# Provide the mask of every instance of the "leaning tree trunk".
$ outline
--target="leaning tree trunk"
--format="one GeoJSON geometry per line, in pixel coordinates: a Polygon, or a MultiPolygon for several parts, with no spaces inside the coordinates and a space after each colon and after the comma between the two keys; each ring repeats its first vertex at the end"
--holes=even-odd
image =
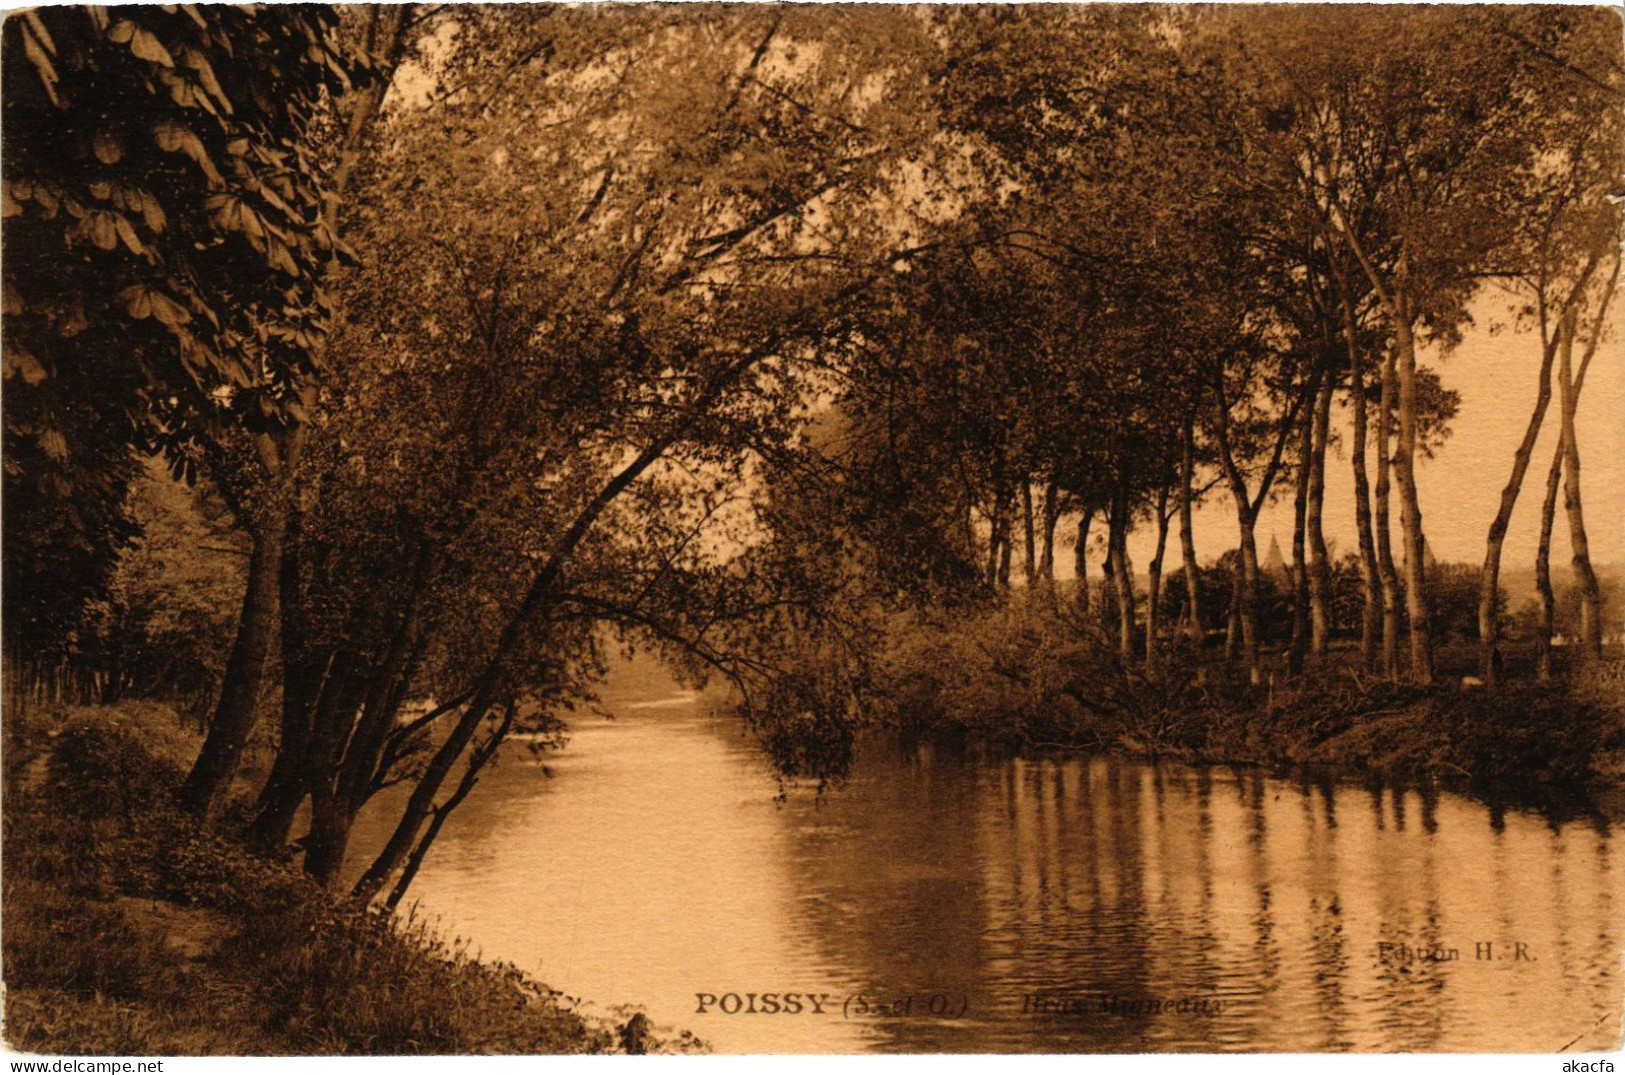
{"type": "Polygon", "coordinates": [[[427,854],[447,819],[475,787],[483,768],[505,739],[513,724],[516,706],[510,701],[497,728],[480,745],[473,749],[457,786],[446,801],[434,807],[425,830],[407,857],[399,877],[384,902],[385,911],[394,912],[418,873],[427,854]]]}
{"type": "Polygon", "coordinates": [[[1331,588],[1329,554],[1323,526],[1323,514],[1325,483],[1325,461],[1329,438],[1330,411],[1335,382],[1328,363],[1327,371],[1314,407],[1309,479],[1306,510],[1306,531],[1309,553],[1308,590],[1310,617],[1310,653],[1317,664],[1323,663],[1327,655],[1331,625],[1328,606],[1331,588]]]}
{"type": "Polygon", "coordinates": [[[1418,428],[1418,409],[1415,344],[1408,307],[1403,307],[1394,324],[1398,354],[1399,440],[1394,459],[1394,471],[1401,495],[1401,523],[1405,560],[1405,600],[1409,620],[1410,676],[1417,684],[1430,685],[1433,679],[1433,661],[1429,596],[1427,591],[1425,558],[1426,549],[1415,469],[1418,428]]]}
{"type": "Polygon", "coordinates": [[[1582,658],[1595,658],[1601,655],[1601,599],[1599,582],[1590,559],[1581,495],[1581,466],[1575,424],[1578,402],[1578,388],[1573,377],[1572,347],[1576,326],[1572,308],[1564,321],[1560,351],[1559,381],[1564,395],[1561,402],[1562,422],[1561,448],[1564,460],[1564,505],[1569,524],[1572,560],[1580,601],[1579,633],[1582,658]]]}
{"type": "Polygon", "coordinates": [[[1390,680],[1398,677],[1399,611],[1399,580],[1392,550],[1390,514],[1390,482],[1392,466],[1390,447],[1396,358],[1391,348],[1385,358],[1381,373],[1379,408],[1376,441],[1378,455],[1375,494],[1375,539],[1382,598],[1382,635],[1381,672],[1390,680]]]}
{"type": "Polygon", "coordinates": [[[1558,339],[1566,330],[1560,325],[1557,336],[1542,344],[1542,358],[1538,372],[1536,401],[1522,438],[1515,452],[1511,474],[1502,492],[1497,511],[1488,531],[1485,557],[1481,573],[1479,601],[1477,615],[1480,648],[1479,657],[1480,676],[1487,685],[1496,685],[1498,670],[1497,652],[1500,635],[1500,621],[1498,606],[1500,565],[1505,539],[1515,505],[1552,396],[1551,375],[1558,339]]]}

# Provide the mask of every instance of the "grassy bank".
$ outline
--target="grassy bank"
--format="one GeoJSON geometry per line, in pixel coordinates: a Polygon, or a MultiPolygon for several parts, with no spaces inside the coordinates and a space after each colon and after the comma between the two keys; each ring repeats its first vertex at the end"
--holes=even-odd
{"type": "Polygon", "coordinates": [[[162,1055],[255,1054],[564,1053],[694,1048],[693,1038],[645,1036],[646,1021],[636,1017],[631,1029],[577,1014],[566,999],[511,966],[480,962],[418,920],[386,917],[337,903],[289,864],[257,858],[228,835],[199,825],[172,808],[170,798],[198,744],[165,707],[138,704],[112,709],[85,709],[7,718],[4,817],[4,921],[5,1039],[14,1049],[51,1053],[162,1055]]]}
{"type": "Polygon", "coordinates": [[[1625,773],[1625,662],[1616,655],[1584,668],[1563,671],[1551,684],[1515,677],[1496,691],[1462,685],[1462,675],[1473,670],[1475,654],[1465,645],[1439,653],[1440,684],[1429,688],[1387,682],[1360,669],[1356,654],[1345,646],[1320,668],[1289,678],[1279,654],[1271,655],[1262,686],[1252,686],[1215,651],[1170,645],[1153,672],[1140,660],[1124,663],[1100,626],[1037,600],[950,618],[901,617],[891,625],[877,695],[890,723],[921,729],[951,729],[1006,748],[1115,750],[1201,762],[1326,766],[1388,775],[1490,784],[1577,785],[1620,782],[1625,773]]]}

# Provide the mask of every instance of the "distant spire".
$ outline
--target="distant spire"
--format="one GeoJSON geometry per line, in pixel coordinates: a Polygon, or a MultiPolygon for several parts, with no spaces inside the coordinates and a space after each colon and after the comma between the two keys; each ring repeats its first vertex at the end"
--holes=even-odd
{"type": "Polygon", "coordinates": [[[1266,572],[1276,573],[1285,576],[1290,574],[1287,567],[1278,539],[1272,534],[1270,543],[1263,567],[1266,572]]]}

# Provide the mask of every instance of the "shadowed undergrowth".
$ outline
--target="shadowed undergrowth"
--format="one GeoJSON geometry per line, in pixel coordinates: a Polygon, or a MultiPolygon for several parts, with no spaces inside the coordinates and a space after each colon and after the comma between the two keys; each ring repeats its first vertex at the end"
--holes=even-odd
{"type": "Polygon", "coordinates": [[[1618,658],[1574,671],[1554,684],[1515,680],[1496,690],[1465,689],[1452,680],[1431,688],[1388,682],[1359,671],[1352,653],[1337,653],[1327,666],[1291,680],[1278,673],[1256,688],[1214,659],[1183,644],[1169,645],[1152,670],[1141,660],[1123,662],[1104,631],[1070,612],[1033,600],[937,623],[922,617],[898,618],[888,632],[881,698],[886,722],[924,729],[949,728],[1010,749],[1104,749],[1197,761],[1334,766],[1386,774],[1492,783],[1573,784],[1625,775],[1625,709],[1618,658]]]}
{"type": "MultiPolygon", "coordinates": [[[[414,917],[387,917],[335,901],[290,864],[255,857],[233,838],[200,825],[170,805],[182,774],[181,759],[196,746],[163,707],[137,705],[7,720],[4,918],[5,1039],[26,1051],[132,1055],[269,1054],[530,1053],[615,1052],[623,1043],[612,1024],[573,1012],[569,1000],[509,965],[480,962],[414,917]]],[[[691,1050],[699,1045],[687,1034],[648,1042],[650,1049],[691,1050]]]]}

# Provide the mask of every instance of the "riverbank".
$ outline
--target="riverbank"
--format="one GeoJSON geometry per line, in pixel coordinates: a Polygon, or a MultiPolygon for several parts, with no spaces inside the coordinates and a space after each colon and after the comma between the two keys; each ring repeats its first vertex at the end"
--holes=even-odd
{"type": "Polygon", "coordinates": [[[573,1002],[509,965],[482,962],[420,920],[385,917],[341,904],[309,882],[294,865],[258,858],[222,830],[205,828],[173,809],[170,798],[198,744],[166,707],[138,703],[114,708],[80,709],[8,717],[5,742],[4,915],[5,1041],[16,1050],[103,1055],[590,1053],[692,1049],[693,1038],[648,1036],[644,1019],[629,1027],[575,1012],[573,1002]]]}
{"type": "Polygon", "coordinates": [[[885,722],[908,729],[959,732],[977,741],[1016,751],[1089,750],[1175,758],[1193,763],[1328,767],[1358,773],[1473,784],[1575,787],[1625,784],[1625,660],[1615,653],[1588,667],[1562,668],[1551,683],[1540,683],[1510,660],[1508,681],[1492,692],[1467,679],[1477,655],[1467,646],[1440,649],[1438,682],[1431,687],[1389,682],[1362,670],[1352,649],[1340,647],[1321,668],[1288,677],[1281,654],[1267,654],[1262,685],[1254,686],[1216,653],[1170,643],[1153,671],[1141,660],[1122,662],[1106,633],[1066,612],[1033,602],[948,619],[900,618],[889,631],[879,691],[885,722]]]}

